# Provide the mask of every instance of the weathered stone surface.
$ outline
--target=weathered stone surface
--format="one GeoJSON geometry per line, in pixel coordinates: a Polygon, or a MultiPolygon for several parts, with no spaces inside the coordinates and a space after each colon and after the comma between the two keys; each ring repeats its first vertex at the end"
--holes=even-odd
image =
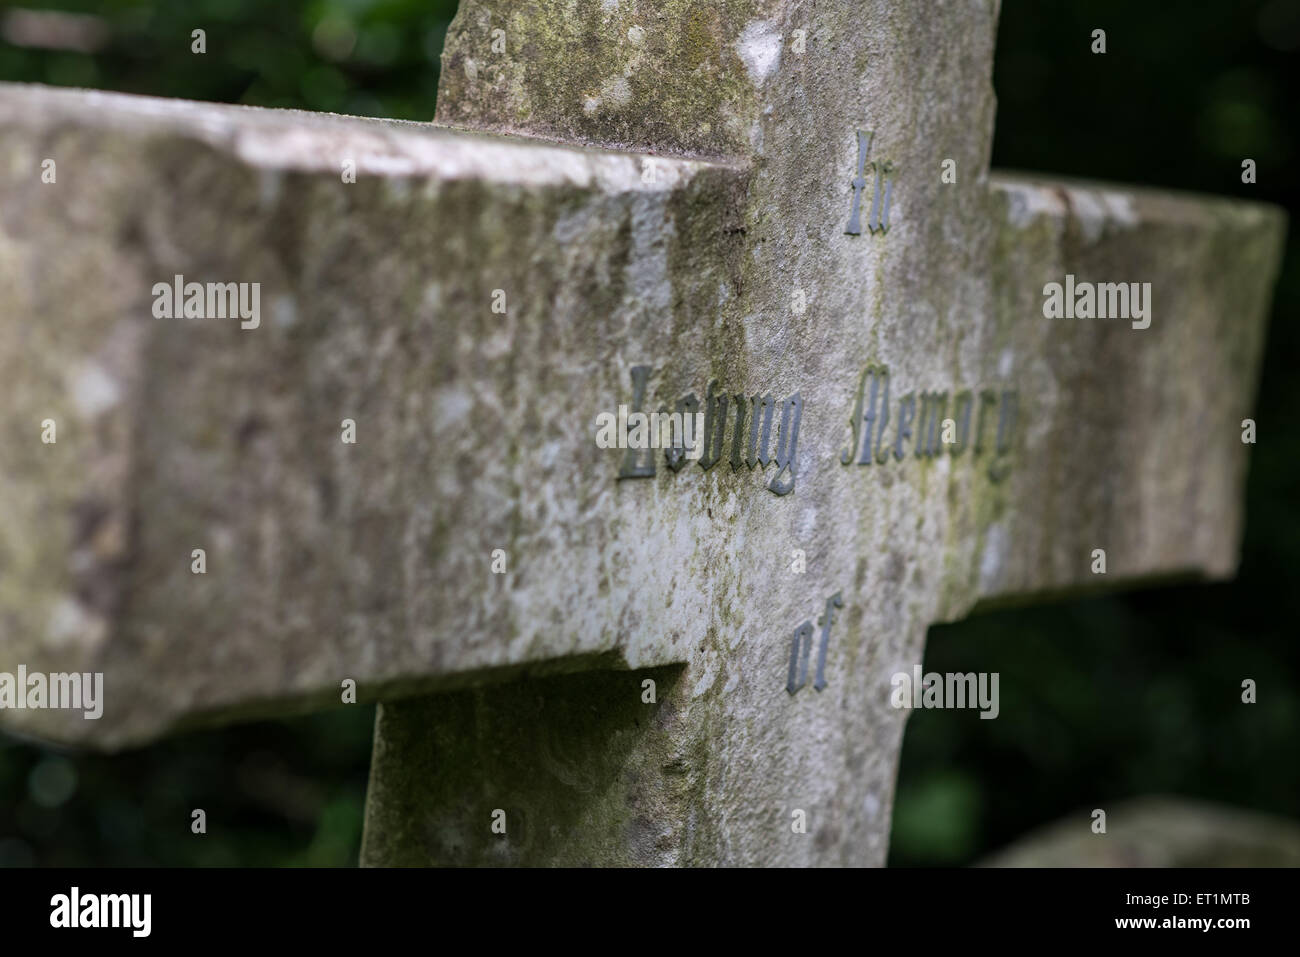
{"type": "MultiPolygon", "coordinates": [[[[371,697],[387,684],[619,648],[618,630],[601,626],[555,628],[558,609],[535,606],[534,595],[555,586],[556,558],[605,520],[590,505],[618,491],[589,430],[596,389],[615,400],[627,376],[616,364],[627,326],[657,322],[655,309],[726,285],[726,250],[671,237],[673,224],[721,237],[738,216],[736,170],[688,161],[663,162],[649,184],[633,156],[528,145],[414,125],[6,86],[0,99],[10,163],[0,202],[3,299],[12,307],[3,325],[0,364],[10,389],[0,472],[6,508],[0,538],[0,671],[104,670],[108,701],[100,722],[54,711],[0,711],[8,728],[111,746],[149,738],[186,719],[338,702],[341,679],[352,676],[371,697]],[[247,331],[231,320],[154,319],[151,287],[178,274],[194,280],[261,282],[262,325],[247,331]],[[513,554],[510,576],[488,574],[492,547],[513,554]],[[31,177],[47,154],[59,158],[56,185],[31,177]],[[532,541],[551,555],[549,571],[524,559],[532,541]],[[191,574],[191,548],[207,549],[207,575],[191,574]],[[39,442],[44,417],[60,423],[56,445],[39,442]],[[489,311],[495,287],[509,292],[507,315],[489,311]],[[342,419],[357,421],[357,445],[340,442],[342,419]],[[358,182],[342,183],[343,160],[358,162],[358,182]]],[[[653,637],[629,654],[663,659],[653,637]]]]}
{"type": "MultiPolygon", "coordinates": [[[[620,4],[572,0],[559,3],[520,3],[494,0],[462,4],[449,30],[442,57],[437,120],[453,126],[466,122],[474,127],[657,152],[733,155],[749,151],[750,140],[761,128],[762,86],[779,66],[794,11],[782,0],[735,0],[717,5],[690,0],[625,0],[620,4]]],[[[836,19],[846,21],[852,13],[845,3],[836,19]]]]}
{"type": "MultiPolygon", "coordinates": [[[[759,524],[707,495],[695,507],[740,522],[733,539],[715,520],[694,541],[717,535],[724,543],[667,584],[672,607],[696,575],[713,585],[720,607],[698,609],[700,641],[682,675],[660,685],[657,706],[637,705],[643,673],[608,672],[382,705],[378,722],[363,860],[373,863],[742,864],[882,863],[904,713],[888,707],[890,677],[919,661],[927,623],[961,618],[977,605],[1162,577],[1230,575],[1236,566],[1245,457],[1238,424],[1251,408],[1268,291],[1280,241],[1272,212],[1229,202],[1083,184],[1055,185],[1018,178],[994,181],[990,197],[997,255],[987,313],[918,316],[929,324],[909,329],[884,318],[873,330],[886,345],[841,356],[832,377],[855,384],[854,357],[887,358],[895,375],[919,365],[916,385],[1016,383],[1023,425],[1006,479],[991,481],[988,461],[964,457],[845,468],[838,459],[849,434],[846,415],[819,417],[808,399],[800,445],[810,457],[794,494],[805,528],[779,522],[782,501],[756,489],[745,509],[772,507],[759,524]],[[1042,285],[1072,270],[1082,275],[1150,275],[1159,318],[1146,331],[1081,319],[1065,325],[1041,317],[1042,285]],[[791,630],[841,589],[847,606],[830,632],[830,683],[817,700],[783,693],[791,630]],[[496,807],[527,821],[517,843],[492,834],[486,824],[496,807]],[[822,824],[807,836],[791,832],[791,814],[798,807],[822,824]],[[930,355],[915,344],[924,333],[961,346],[930,355]],[[789,574],[793,548],[808,550],[808,575],[789,574]],[[1108,575],[1092,574],[1091,551],[1107,549],[1108,575]],[[593,783],[565,770],[606,767],[593,783]],[[621,710],[584,704],[623,699],[621,710]]],[[[853,321],[824,337],[854,339],[853,321]]],[[[840,414],[852,406],[851,384],[836,401],[840,414]]],[[[809,361],[828,371],[837,359],[823,355],[809,361]]],[[[687,477],[657,478],[670,492],[687,477]]],[[[644,537],[654,543],[663,532],[651,525],[644,537]]]]}
{"type": "MultiPolygon", "coordinates": [[[[682,21],[676,6],[574,3],[561,24],[543,22],[541,6],[463,3],[445,55],[438,119],[449,124],[653,150],[742,155],[750,172],[735,294],[702,301],[695,336],[626,349],[626,365],[654,362],[665,403],[716,378],[724,388],[804,397],[798,489],[785,501],[714,471],[695,478],[683,503],[682,476],[657,476],[657,495],[626,516],[646,554],[631,557],[642,591],[611,590],[608,613],[641,634],[669,628],[686,668],[637,720],[638,675],[603,673],[381,706],[362,860],[371,863],[550,863],[807,864],[883,862],[903,714],[887,706],[890,675],[919,661],[927,623],[961,617],[980,603],[1099,585],[1089,566],[1092,548],[1107,548],[1109,584],[1167,575],[1231,573],[1240,532],[1239,495],[1245,460],[1238,424],[1252,402],[1264,317],[1280,244],[1280,217],[1270,209],[1099,186],[985,179],[994,101],[989,87],[995,4],[945,4],[939,13],[885,4],[734,4],[709,19],[722,36],[783,37],[763,68],[743,72],[725,43],[691,71],[686,33],[662,27],[652,43],[627,32],[641,24],[682,21]],[[900,390],[1016,389],[1021,419],[1010,460],[943,458],[841,467],[859,375],[868,363],[885,363],[900,390]],[[1042,319],[1042,287],[1072,271],[1095,281],[1151,281],[1161,328],[1042,319]],[[884,236],[845,236],[858,129],[872,130],[871,160],[889,161],[896,173],[892,229],[884,236]],[[821,693],[781,694],[792,633],[838,591],[847,603],[831,633],[830,683],[821,693]],[[493,28],[529,45],[497,70],[489,53],[493,28]],[[487,825],[494,808],[523,820],[522,834],[494,835],[487,825]],[[626,710],[607,707],[580,719],[582,703],[622,697],[626,710]],[[788,42],[803,27],[815,52],[798,58],[788,42]],[[793,550],[807,552],[808,574],[790,574],[793,550]],[[942,160],[955,160],[958,184],[940,182],[942,160]],[[793,810],[808,813],[809,834],[792,833],[793,810]],[[810,301],[806,314],[791,309],[798,290],[810,301]]],[[[574,595],[605,566],[565,577],[574,595]]],[[[624,535],[604,555],[627,555],[624,535]]],[[[626,655],[632,668],[660,662],[626,655]]]]}
{"type": "MultiPolygon", "coordinates": [[[[1158,575],[1231,573],[1245,460],[1237,422],[1249,412],[1282,219],[1265,207],[1096,186],[988,179],[994,5],[945,4],[943,17],[886,4],[824,4],[808,12],[807,37],[835,52],[754,65],[719,52],[674,75],[686,39],[649,34],[628,101],[652,116],[634,136],[620,94],[587,113],[586,87],[625,63],[584,27],[584,43],[541,32],[528,60],[570,70],[581,82],[533,89],[527,63],[501,81],[507,98],[458,79],[487,5],[462,5],[439,116],[457,125],[584,138],[599,150],[404,124],[0,87],[0,120],[11,155],[0,191],[0,299],[17,305],[0,326],[0,369],[13,392],[0,451],[0,499],[22,503],[0,520],[0,669],[104,670],[108,700],[100,723],[54,712],[0,712],[6,728],[113,747],[187,723],[337,703],[341,680],[357,678],[364,698],[454,691],[380,710],[364,860],[380,862],[882,863],[904,713],[888,706],[889,677],[919,661],[926,627],[988,602],[1102,583],[1089,569],[1091,548],[1107,548],[1110,585],[1158,575]],[[788,496],[768,490],[778,469],[659,467],[654,478],[618,480],[624,453],[596,447],[595,416],[632,400],[632,369],[650,365],[649,408],[710,390],[802,399],[794,484],[788,496]],[[895,436],[903,392],[1016,392],[1018,415],[1002,446],[920,458],[895,436]],[[150,287],[179,273],[193,280],[262,282],[262,325],[153,319],[150,287]],[[1042,286],[1070,272],[1094,281],[1151,281],[1153,324],[1043,319],[1042,286]],[[892,455],[870,465],[840,464],[864,368],[889,366],[892,455]],[[873,130],[868,162],[888,162],[894,178],[889,232],[846,235],[861,130],[873,130]],[[792,632],[839,594],[821,690],[785,691],[792,632]],[[614,146],[717,155],[708,161],[618,154],[614,146]],[[502,838],[488,829],[495,808],[526,824],[502,838]],[[639,84],[674,80],[657,115],[639,84]],[[59,158],[58,186],[39,184],[42,157],[59,158]],[[38,442],[44,416],[63,422],[55,447],[38,442]],[[208,549],[207,575],[189,572],[194,547],[208,549]],[[340,443],[341,419],[357,421],[357,445],[340,443]],[[656,703],[642,704],[644,678],[658,677],[656,703]],[[957,184],[940,181],[942,160],[956,160],[957,184]],[[791,832],[792,810],[806,811],[808,834],[791,832]],[[340,181],[343,160],[357,160],[358,182],[340,181]],[[507,574],[490,573],[496,548],[506,552],[507,574]]],[[[715,28],[784,35],[797,5],[734,3],[715,28]]],[[[595,1],[574,4],[572,23],[596,24],[595,1]]]]}
{"type": "Polygon", "coordinates": [[[1300,867],[1300,826],[1288,819],[1178,797],[1146,797],[1126,802],[1108,811],[1106,834],[1094,834],[1091,829],[1091,809],[1082,809],[1074,817],[1038,829],[982,862],[983,866],[1007,867],[1300,867]]]}

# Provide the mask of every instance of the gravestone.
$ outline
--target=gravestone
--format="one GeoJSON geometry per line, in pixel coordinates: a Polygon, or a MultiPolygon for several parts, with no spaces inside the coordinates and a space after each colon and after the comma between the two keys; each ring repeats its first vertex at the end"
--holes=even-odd
{"type": "Polygon", "coordinates": [[[1098,840],[1087,823],[1093,820],[1092,809],[1082,808],[1065,819],[1035,829],[981,862],[980,866],[1003,867],[1300,867],[1300,826],[1288,818],[1179,797],[1147,796],[1123,802],[1109,811],[1105,840],[1098,840]]]}
{"type": "Polygon", "coordinates": [[[1179,576],[1225,577],[1235,570],[1246,454],[1240,423],[1251,411],[1283,218],[1259,205],[1110,186],[988,174],[996,3],[890,4],[573,0],[558,18],[552,6],[465,1],[447,37],[436,126],[23,87],[0,87],[6,161],[0,200],[0,369],[8,386],[0,474],[0,672],[104,672],[103,718],[56,710],[0,710],[4,729],[104,749],[130,746],[185,727],[337,705],[346,680],[379,707],[363,863],[883,864],[904,716],[890,701],[891,677],[921,662],[926,627],[992,604],[1179,576]],[[620,409],[704,415],[703,454],[601,447],[597,422],[620,409]],[[1143,318],[1045,318],[1047,284],[1148,283],[1143,318]],[[257,320],[158,317],[191,283],[259,283],[257,320]],[[44,159],[57,160],[57,183],[40,183],[44,159]]]}

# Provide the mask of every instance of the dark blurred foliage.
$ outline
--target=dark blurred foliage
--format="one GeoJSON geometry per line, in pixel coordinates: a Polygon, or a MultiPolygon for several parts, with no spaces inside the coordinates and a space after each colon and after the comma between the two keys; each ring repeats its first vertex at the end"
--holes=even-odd
{"type": "Polygon", "coordinates": [[[260,723],[176,737],[147,748],[110,756],[45,750],[0,737],[0,866],[281,865],[337,866],[356,863],[360,842],[375,707],[355,705],[303,719],[260,723]],[[194,809],[206,812],[206,834],[192,833],[194,809]]]}
{"type": "Polygon", "coordinates": [[[107,29],[84,29],[96,38],[94,54],[17,46],[2,40],[31,33],[20,18],[0,38],[0,80],[87,87],[161,96],[427,121],[433,118],[441,52],[447,26],[457,7],[454,0],[170,0],[35,0],[13,5],[28,10],[50,10],[94,16],[107,29]],[[191,53],[191,34],[196,28],[206,31],[206,54],[191,53]]]}
{"type": "MultiPolygon", "coordinates": [[[[1300,656],[1293,623],[1300,620],[1298,487],[1300,391],[1295,384],[1300,268],[1294,231],[1276,298],[1257,413],[1259,442],[1252,450],[1242,571],[1233,583],[1173,588],[990,614],[930,630],[926,670],[1000,672],[1001,718],[985,722],[973,711],[918,711],[909,720],[899,781],[891,864],[968,863],[1042,823],[1130,796],[1165,791],[1300,817],[1300,656]],[[1259,704],[1241,704],[1239,683],[1248,676],[1259,682],[1259,704]]],[[[999,100],[994,165],[1264,199],[1296,211],[1300,179],[1295,58],[1300,50],[1300,0],[1185,0],[1176,7],[1119,0],[1003,0],[995,79],[999,100]],[[1241,159],[1258,161],[1258,185],[1240,183],[1241,159]],[[1107,31],[1107,54],[1091,54],[1091,31],[1107,31]]],[[[0,864],[348,864],[356,862],[374,709],[356,706],[317,716],[188,735],[119,756],[66,755],[0,739],[0,864]],[[207,811],[208,835],[190,834],[190,811],[207,811]]],[[[119,0],[65,0],[23,5],[92,15],[69,26],[90,53],[0,42],[0,80],[83,86],[157,95],[423,120],[433,117],[441,44],[456,4],[442,0],[194,0],[154,3],[119,0]],[[189,52],[194,28],[207,30],[205,55],[189,52]]],[[[21,38],[33,28],[0,14],[0,33],[21,38]]]]}

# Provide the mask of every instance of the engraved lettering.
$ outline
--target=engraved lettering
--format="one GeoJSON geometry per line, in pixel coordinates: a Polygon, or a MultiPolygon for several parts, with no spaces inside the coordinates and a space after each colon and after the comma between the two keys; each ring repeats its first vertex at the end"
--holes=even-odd
{"type": "Polygon", "coordinates": [[[840,591],[827,600],[824,613],[816,677],[814,684],[815,690],[820,691],[826,687],[825,668],[828,646],[830,629],[834,619],[834,608],[843,608],[843,602],[840,591]]]}
{"type": "Polygon", "coordinates": [[[662,405],[654,414],[641,411],[648,403],[651,366],[641,365],[631,368],[633,398],[630,405],[619,405],[617,415],[606,411],[596,416],[596,442],[600,448],[625,448],[618,478],[653,477],[656,473],[655,455],[643,453],[641,449],[662,448],[671,471],[679,472],[689,459],[699,459],[702,471],[709,472],[727,457],[726,442],[731,437],[730,461],[732,472],[758,467],[761,472],[775,462],[775,474],[766,482],[769,490],[780,497],[793,492],[798,471],[798,442],[803,410],[803,396],[797,391],[780,403],[771,393],[746,397],[744,393],[728,394],[717,379],[709,382],[703,405],[692,392],[676,400],[674,413],[662,405]],[[735,422],[728,423],[728,411],[735,407],[735,422]],[[778,422],[773,423],[779,406],[781,414],[778,422]]]}
{"type": "Polygon", "coordinates": [[[796,459],[798,434],[802,410],[802,399],[798,392],[783,402],[780,433],[775,458],[778,471],[769,484],[769,489],[779,496],[787,494],[794,488],[797,466],[796,459]],[[788,470],[789,475],[788,480],[783,482],[780,477],[788,470]]]}
{"type": "Polygon", "coordinates": [[[868,232],[886,234],[890,226],[890,203],[892,191],[892,176],[894,169],[890,162],[867,164],[867,155],[875,133],[858,130],[857,135],[857,159],[855,176],[850,180],[852,194],[849,220],[844,231],[849,235],[860,235],[862,231],[861,216],[862,194],[871,181],[867,178],[868,171],[875,174],[871,208],[867,223],[868,232]]]}
{"type": "Polygon", "coordinates": [[[881,166],[876,166],[875,195],[871,214],[868,224],[868,228],[872,233],[879,232],[883,235],[889,231],[889,218],[890,196],[892,188],[892,175],[893,169],[891,164],[887,163],[881,166]],[[882,209],[882,182],[884,192],[882,209]]]}
{"type": "Polygon", "coordinates": [[[983,451],[984,445],[983,439],[985,433],[986,413],[989,407],[997,404],[997,394],[991,390],[982,390],[979,396],[979,409],[977,421],[975,442],[973,452],[977,455],[983,451]]]}
{"type": "Polygon", "coordinates": [[[738,394],[733,397],[736,411],[736,420],[733,435],[730,462],[732,471],[738,471],[745,463],[742,457],[746,401],[744,394],[738,394]]]}
{"type": "Polygon", "coordinates": [[[888,458],[888,450],[884,440],[885,436],[885,431],[889,421],[889,374],[886,366],[879,366],[878,373],[884,383],[880,417],[877,429],[877,436],[875,454],[877,464],[884,464],[888,458]]]}
{"type": "Polygon", "coordinates": [[[1011,451],[1012,439],[1018,413],[1018,394],[1011,390],[1004,390],[1001,395],[995,451],[997,457],[990,466],[988,474],[991,481],[1000,482],[1009,474],[1010,464],[1003,458],[1011,451]]]}
{"type": "MultiPolygon", "coordinates": [[[[630,442],[618,475],[619,479],[628,478],[653,477],[656,473],[653,451],[649,451],[643,464],[638,462],[638,449],[633,447],[630,442]]],[[[645,365],[638,365],[630,370],[633,388],[632,414],[645,414],[640,412],[644,399],[651,368],[645,365]]]]}
{"type": "Polygon", "coordinates": [[[905,459],[910,441],[914,458],[933,458],[943,454],[945,445],[955,459],[971,447],[975,456],[988,449],[994,453],[988,476],[998,482],[1009,473],[1019,410],[1018,393],[1013,389],[963,389],[952,394],[947,390],[911,390],[896,400],[897,426],[887,438],[886,433],[890,417],[889,374],[885,366],[873,363],[866,366],[859,379],[850,420],[851,433],[848,446],[840,450],[840,464],[868,465],[873,464],[884,465],[892,454],[895,463],[905,459]],[[997,426],[992,428],[995,406],[997,426]]]}
{"type": "Polygon", "coordinates": [[[858,130],[857,135],[857,159],[856,176],[850,181],[853,191],[849,221],[845,229],[846,234],[853,235],[861,235],[860,215],[861,195],[868,182],[865,177],[867,153],[874,134],[869,132],[858,130]]]}
{"type": "Polygon", "coordinates": [[[1011,435],[1014,429],[1018,412],[1018,396],[1015,391],[1005,390],[1002,393],[999,415],[996,444],[996,450],[998,454],[1003,454],[1010,450],[1011,444],[1011,435]]]}
{"type": "Polygon", "coordinates": [[[887,405],[887,370],[870,365],[865,369],[861,378],[855,408],[850,422],[853,434],[850,448],[841,452],[840,462],[846,465],[851,463],[860,450],[859,465],[869,465],[871,461],[873,432],[877,416],[877,404],[882,378],[885,382],[887,405]]]}
{"type": "Polygon", "coordinates": [[[709,383],[705,407],[703,433],[703,450],[699,463],[703,470],[708,471],[721,460],[724,445],[727,407],[727,395],[722,393],[715,396],[716,380],[709,383]]]}
{"type": "Polygon", "coordinates": [[[956,394],[955,401],[954,417],[957,428],[957,438],[951,448],[951,454],[954,458],[959,456],[965,451],[969,438],[970,423],[973,404],[973,396],[970,390],[964,390],[956,394]]]}
{"type": "MultiPolygon", "coordinates": [[[[814,629],[811,620],[806,620],[794,630],[791,646],[786,689],[792,696],[806,684],[814,629]]],[[[824,613],[821,620],[822,625],[814,687],[819,692],[828,685],[825,672],[831,626],[835,619],[835,609],[844,607],[842,593],[838,592],[826,600],[824,613]]]]}
{"type": "MultiPolygon", "coordinates": [[[[862,374],[856,394],[856,398],[853,410],[850,417],[851,437],[849,446],[841,452],[840,459],[842,464],[847,465],[851,463],[861,446],[860,427],[863,412],[864,394],[868,378],[872,378],[874,386],[873,366],[868,365],[862,374]]],[[[866,448],[870,448],[870,434],[868,429],[866,448]]]]}
{"type": "MultiPolygon", "coordinates": [[[[667,449],[665,453],[669,467],[674,471],[680,471],[687,461],[687,453],[682,440],[682,432],[678,430],[671,448],[667,449]]],[[[699,402],[694,393],[690,393],[678,400],[674,414],[684,420],[689,416],[692,420],[699,407],[699,402]]],[[[665,408],[660,412],[666,412],[665,408]]]]}
{"type": "Polygon", "coordinates": [[[761,398],[757,395],[752,396],[750,400],[752,413],[747,460],[747,465],[751,470],[757,465],[768,466],[770,459],[768,452],[775,401],[770,394],[761,398]],[[762,419],[760,436],[760,413],[762,419]]]}
{"type": "Polygon", "coordinates": [[[813,627],[811,621],[806,620],[794,630],[789,663],[787,685],[787,691],[793,696],[806,682],[809,658],[813,634],[813,627]]]}
{"type": "Polygon", "coordinates": [[[916,405],[915,394],[910,392],[900,399],[899,410],[899,420],[897,436],[895,441],[894,456],[896,460],[901,460],[905,454],[904,449],[904,442],[912,437],[912,422],[915,415],[916,405]]]}
{"type": "Polygon", "coordinates": [[[917,427],[915,454],[917,458],[934,456],[941,453],[940,444],[940,423],[946,415],[948,400],[947,392],[931,392],[921,392],[917,427]]]}

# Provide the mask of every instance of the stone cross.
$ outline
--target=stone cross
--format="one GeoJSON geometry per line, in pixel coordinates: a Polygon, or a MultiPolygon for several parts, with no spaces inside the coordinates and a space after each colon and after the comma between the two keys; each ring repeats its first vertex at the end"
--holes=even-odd
{"type": "Polygon", "coordinates": [[[890,703],[893,677],[921,663],[926,627],[996,603],[1186,575],[1227,577],[1236,566],[1249,418],[1283,223],[1278,211],[1253,204],[989,173],[996,2],[577,0],[546,5],[464,0],[446,41],[436,124],[428,125],[16,86],[0,87],[0,379],[0,672],[104,674],[102,718],[38,707],[0,709],[5,730],[112,750],[195,725],[340,705],[353,681],[362,700],[380,700],[362,861],[371,864],[883,864],[905,710],[890,703]],[[632,439],[650,412],[703,421],[702,449],[608,447],[601,429],[632,439]]]}

